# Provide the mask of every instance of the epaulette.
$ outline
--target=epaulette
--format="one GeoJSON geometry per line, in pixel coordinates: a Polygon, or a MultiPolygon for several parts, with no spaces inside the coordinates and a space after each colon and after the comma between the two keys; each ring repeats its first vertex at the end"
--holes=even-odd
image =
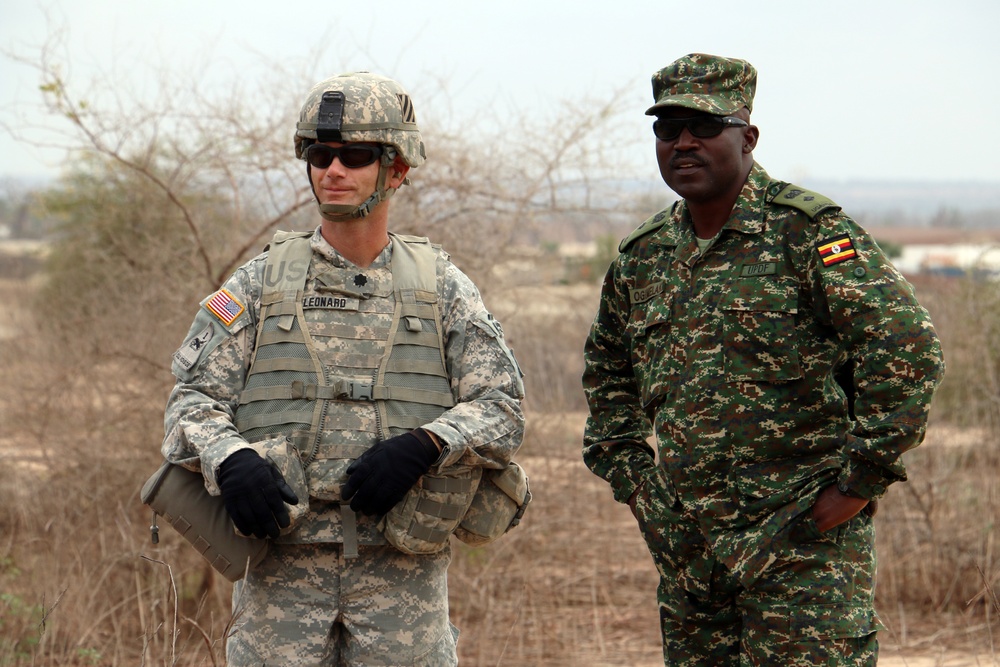
{"type": "Polygon", "coordinates": [[[828,210],[838,210],[842,208],[827,197],[792,184],[781,182],[777,182],[770,185],[767,192],[767,200],[777,205],[789,206],[800,210],[812,220],[822,212],[828,210]]]}
{"type": "Polygon", "coordinates": [[[669,220],[677,203],[676,201],[669,209],[663,209],[649,218],[645,221],[625,238],[620,243],[618,249],[620,253],[625,251],[634,241],[659,229],[669,220]]]}

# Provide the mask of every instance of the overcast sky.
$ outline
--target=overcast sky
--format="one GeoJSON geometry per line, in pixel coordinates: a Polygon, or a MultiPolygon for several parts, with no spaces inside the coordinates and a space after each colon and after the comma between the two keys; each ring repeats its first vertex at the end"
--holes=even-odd
{"type": "MultiPolygon", "coordinates": [[[[626,137],[647,136],[635,160],[648,160],[651,177],[656,175],[649,119],[642,114],[651,102],[650,74],[680,56],[697,51],[748,59],[760,72],[753,120],[762,132],[755,156],[773,176],[785,179],[1000,182],[1000,128],[999,41],[1000,3],[995,0],[840,0],[836,2],[692,0],[503,0],[378,0],[373,2],[240,0],[42,0],[2,0],[0,7],[0,51],[32,54],[53,24],[68,26],[66,49],[74,78],[126,67],[135,74],[148,67],[190,66],[199,54],[228,63],[228,71],[240,71],[242,61],[295,62],[321,50],[331,56],[333,71],[317,62],[315,71],[324,76],[348,69],[372,69],[397,79],[412,92],[443,76],[449,83],[449,97],[457,112],[557,110],[566,100],[604,97],[619,89],[625,91],[619,102],[632,118],[609,130],[626,137]]],[[[0,121],[12,125],[16,107],[38,102],[36,72],[0,55],[0,121]]],[[[0,130],[0,175],[58,174],[61,156],[19,143],[0,130]]]]}

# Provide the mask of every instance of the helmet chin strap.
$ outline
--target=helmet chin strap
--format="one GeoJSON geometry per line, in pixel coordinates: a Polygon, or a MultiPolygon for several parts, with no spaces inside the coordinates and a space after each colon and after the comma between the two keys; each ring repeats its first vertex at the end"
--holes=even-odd
{"type": "MultiPolygon", "coordinates": [[[[395,193],[396,189],[384,187],[388,173],[392,165],[391,159],[387,164],[384,159],[380,164],[375,190],[372,195],[358,206],[339,204],[319,204],[320,215],[326,220],[336,222],[364,218],[380,203],[389,199],[395,193]]],[[[310,177],[310,182],[314,196],[319,201],[310,177]]],[[[391,151],[391,157],[395,158],[395,152],[391,151]]],[[[311,168],[307,165],[307,171],[311,168]]]]}

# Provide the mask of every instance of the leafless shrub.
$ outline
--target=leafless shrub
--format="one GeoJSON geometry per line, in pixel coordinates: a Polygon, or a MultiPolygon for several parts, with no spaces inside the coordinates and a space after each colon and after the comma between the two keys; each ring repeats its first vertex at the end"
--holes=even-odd
{"type": "Polygon", "coordinates": [[[997,612],[993,595],[1000,573],[1000,556],[997,552],[996,528],[1000,519],[1000,489],[995,471],[1000,467],[1000,288],[995,282],[971,279],[917,279],[918,297],[928,306],[942,341],[947,365],[946,376],[932,410],[932,424],[924,444],[906,455],[909,482],[892,486],[878,516],[879,578],[878,599],[897,643],[918,642],[933,635],[934,641],[981,651],[997,632],[997,612]]]}

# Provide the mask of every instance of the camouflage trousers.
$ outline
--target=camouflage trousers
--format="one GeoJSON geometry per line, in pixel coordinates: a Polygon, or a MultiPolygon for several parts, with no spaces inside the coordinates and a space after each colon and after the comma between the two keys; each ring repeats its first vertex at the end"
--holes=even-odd
{"type": "Polygon", "coordinates": [[[242,580],[235,584],[233,592],[233,629],[225,646],[228,666],[284,665],[338,667],[457,666],[456,643],[458,632],[449,622],[447,570],[451,557],[449,548],[429,556],[409,556],[389,546],[359,546],[359,557],[345,560],[341,544],[272,544],[267,557],[242,580]]]}
{"type": "Polygon", "coordinates": [[[748,590],[725,565],[713,558],[695,522],[685,521],[653,521],[641,500],[637,516],[660,576],[658,595],[665,665],[672,667],[744,667],[755,666],[808,667],[875,667],[878,650],[876,631],[878,624],[873,605],[875,584],[874,530],[871,517],[863,513],[825,533],[818,532],[809,512],[799,518],[773,552],[773,561],[748,590]]]}

